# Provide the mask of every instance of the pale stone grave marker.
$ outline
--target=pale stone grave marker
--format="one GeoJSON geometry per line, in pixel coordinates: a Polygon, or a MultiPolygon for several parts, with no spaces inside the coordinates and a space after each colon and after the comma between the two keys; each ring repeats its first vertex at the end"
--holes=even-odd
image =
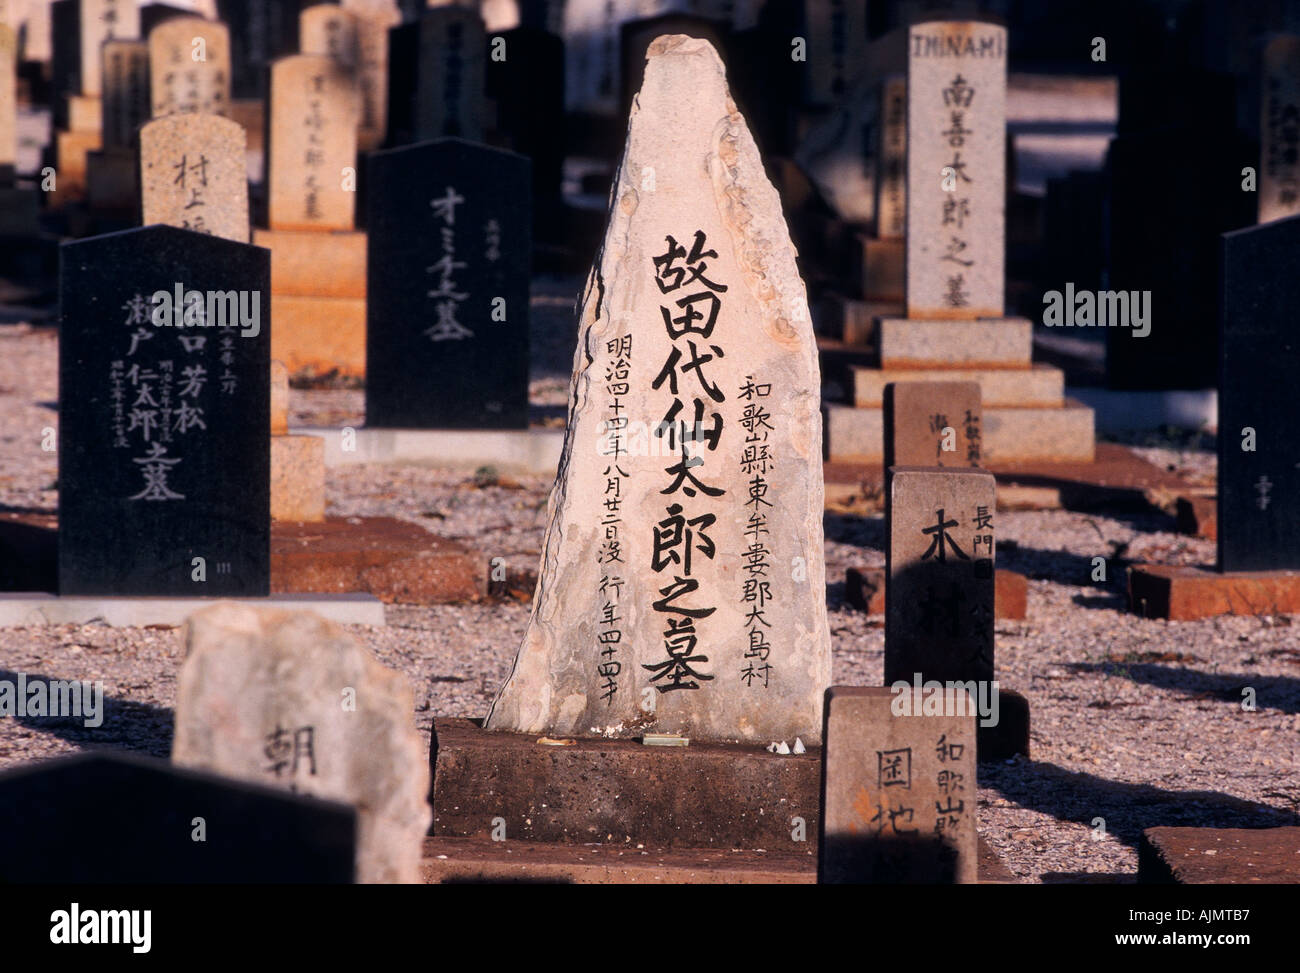
{"type": "Polygon", "coordinates": [[[994,671],[995,522],[997,517],[994,476],[986,471],[893,467],[886,496],[887,575],[884,682],[888,685],[898,680],[912,681],[918,672],[922,680],[992,682],[994,671]]]}
{"type": "Polygon", "coordinates": [[[245,243],[249,242],[249,209],[245,162],[246,132],[238,123],[217,115],[180,113],[153,120],[140,130],[140,164],[142,195],[142,225],[165,224],[245,243]]]}
{"type": "Polygon", "coordinates": [[[345,188],[346,168],[355,170],[357,146],[357,91],[354,77],[330,58],[318,55],[295,55],[277,60],[272,68],[270,127],[269,226],[271,230],[353,229],[355,192],[345,188]]]}
{"type": "Polygon", "coordinates": [[[137,39],[140,35],[140,18],[137,0],[79,0],[81,95],[96,97],[102,94],[102,43],[111,39],[137,39]]]}
{"type": "Polygon", "coordinates": [[[879,131],[877,201],[876,216],[877,237],[884,239],[903,239],[906,231],[907,101],[907,82],[904,76],[892,76],[881,83],[881,114],[879,131]]]}
{"type": "Polygon", "coordinates": [[[1003,315],[1004,287],[1006,28],[981,21],[930,21],[912,25],[909,34],[907,92],[907,186],[906,302],[908,318],[999,318],[1003,315]]]}
{"type": "Polygon", "coordinates": [[[780,205],[744,120],[730,99],[721,60],[708,42],[671,34],[653,43],[629,128],[607,234],[583,301],[564,453],[553,494],[534,611],[513,669],[487,720],[488,729],[622,737],[652,730],[711,740],[818,742],[830,660],[824,589],[819,369],[805,293],[780,205]]]}
{"type": "Polygon", "coordinates": [[[177,17],[161,23],[149,33],[150,72],[153,116],[158,117],[173,113],[198,112],[223,115],[229,111],[231,92],[230,34],[225,24],[196,17],[177,17]]]}
{"type": "Polygon", "coordinates": [[[414,723],[414,699],[407,677],[380,664],[344,630],[310,612],[287,612],[224,602],[191,615],[186,626],[187,656],[178,681],[173,762],[348,804],[358,809],[357,880],[363,883],[417,883],[424,836],[431,822],[426,742],[414,723]]]}
{"type": "Polygon", "coordinates": [[[886,687],[834,687],[828,692],[823,813],[819,881],[825,883],[973,883],[977,881],[977,841],[976,722],[970,698],[961,690],[948,697],[954,705],[950,713],[921,711],[922,700],[910,689],[906,715],[900,715],[899,696],[886,687]]]}

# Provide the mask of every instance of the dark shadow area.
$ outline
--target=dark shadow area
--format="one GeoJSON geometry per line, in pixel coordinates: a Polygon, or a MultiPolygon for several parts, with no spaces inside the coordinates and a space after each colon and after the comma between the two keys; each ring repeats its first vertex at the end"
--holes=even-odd
{"type": "Polygon", "coordinates": [[[1260,828],[1300,824],[1300,815],[1214,791],[1173,791],[1150,785],[1118,782],[1041,762],[1023,761],[1010,765],[1002,763],[980,763],[979,782],[1022,807],[1094,828],[1097,817],[1103,819],[1106,833],[1136,849],[1144,829],[1160,826],[1260,828]]]}
{"type": "Polygon", "coordinates": [[[1127,611],[1127,599],[1124,594],[1109,594],[1089,595],[1077,594],[1072,597],[1072,603],[1088,610],[1096,610],[1115,611],[1123,613],[1127,611]]]}
{"type": "Polygon", "coordinates": [[[51,515],[46,512],[12,507],[0,508],[0,512],[18,514],[28,520],[0,518],[0,592],[52,592],[57,590],[58,577],[57,560],[58,534],[51,515]]]}
{"type": "Polygon", "coordinates": [[[1255,691],[1255,706],[1293,714],[1300,713],[1300,678],[1240,673],[1205,673],[1192,669],[1140,662],[1132,664],[1106,662],[1102,663],[1070,663],[1065,667],[1077,672],[1102,672],[1107,675],[1123,677],[1139,683],[1186,694],[1192,698],[1208,698],[1237,703],[1243,700],[1243,690],[1249,688],[1255,691]]]}
{"type": "Polygon", "coordinates": [[[882,835],[878,836],[845,834],[823,836],[818,882],[822,884],[954,884],[960,880],[956,849],[953,845],[934,835],[882,835]]]}
{"type": "Polygon", "coordinates": [[[885,551],[886,541],[886,529],[883,515],[869,517],[826,512],[823,519],[823,526],[826,539],[838,542],[881,551],[885,551]]]}
{"type": "MultiPolygon", "coordinates": [[[[100,720],[98,726],[86,726],[88,700],[82,700],[81,716],[73,715],[48,716],[11,714],[11,718],[26,728],[49,734],[86,749],[120,749],[166,759],[170,757],[174,726],[174,713],[172,709],[110,696],[105,693],[102,697],[102,712],[97,714],[100,720]]],[[[51,699],[51,683],[56,681],[73,681],[71,676],[66,680],[37,674],[25,673],[26,699],[32,700],[33,686],[39,685],[44,687],[34,692],[42,693],[47,701],[51,699]]],[[[0,681],[14,685],[16,707],[20,672],[0,668],[0,681]]],[[[61,686],[55,686],[54,694],[75,704],[76,696],[64,694],[61,686]]]]}

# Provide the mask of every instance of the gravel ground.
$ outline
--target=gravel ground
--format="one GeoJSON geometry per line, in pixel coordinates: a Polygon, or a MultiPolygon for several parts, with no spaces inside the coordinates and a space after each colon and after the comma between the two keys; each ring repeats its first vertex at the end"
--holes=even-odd
{"type": "MultiPolygon", "coordinates": [[[[1121,578],[1128,562],[1205,563],[1213,560],[1213,544],[1172,533],[1172,519],[1160,514],[1101,516],[1062,512],[1012,512],[999,515],[999,564],[1030,577],[1029,618],[997,626],[997,658],[1000,683],[1028,695],[1032,709],[1032,759],[980,766],[979,830],[1022,882],[1133,876],[1139,832],[1155,825],[1262,826],[1300,823],[1300,644],[1290,617],[1231,617],[1191,623],[1149,620],[1124,612],[1121,578]],[[1107,558],[1107,581],[1090,580],[1096,556],[1107,558]],[[1245,688],[1254,689],[1256,709],[1241,708],[1245,688]]],[[[176,680],[183,654],[179,630],[84,626],[0,629],[0,679],[19,673],[104,681],[108,702],[103,727],[93,729],[41,719],[0,719],[0,768],[89,747],[121,748],[163,756],[169,753],[176,680]]],[[[534,562],[541,545],[549,478],[489,479],[423,469],[363,467],[332,471],[327,496],[330,515],[383,514],[411,519],[437,534],[470,542],[483,555],[534,562]]],[[[417,690],[416,723],[427,732],[433,715],[481,716],[506,675],[529,614],[527,604],[395,606],[385,629],[354,627],[355,634],[385,664],[406,671],[417,690]]],[[[41,449],[42,430],[56,425],[56,338],[49,330],[0,325],[0,512],[56,510],[55,455],[41,449]]],[[[882,677],[884,622],[843,605],[844,570],[854,564],[883,564],[883,523],[879,517],[826,515],[827,582],[836,683],[878,685],[882,677]]],[[[553,409],[563,406],[571,351],[572,282],[552,282],[541,295],[534,345],[534,405],[553,409]]],[[[361,422],[362,393],[333,390],[293,391],[292,421],[317,425],[361,422]]],[[[1213,483],[1213,455],[1204,448],[1143,447],[1147,458],[1213,483]]]]}

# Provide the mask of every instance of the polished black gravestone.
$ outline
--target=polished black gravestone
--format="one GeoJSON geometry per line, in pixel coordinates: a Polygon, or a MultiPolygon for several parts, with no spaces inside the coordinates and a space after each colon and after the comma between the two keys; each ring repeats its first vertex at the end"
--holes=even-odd
{"type": "Polygon", "coordinates": [[[449,137],[368,155],[368,271],[366,418],[368,427],[522,429],[527,425],[529,362],[529,285],[531,242],[530,163],[523,156],[449,137]]]}
{"type": "Polygon", "coordinates": [[[1300,335],[1296,331],[1295,312],[1300,303],[1300,216],[1222,235],[1221,353],[1220,358],[1218,455],[1218,566],[1221,571],[1300,570],[1300,410],[1295,391],[1300,370],[1300,335]]]}
{"type": "Polygon", "coordinates": [[[231,84],[233,99],[265,99],[269,91],[269,63],[278,58],[299,51],[299,7],[307,7],[306,1],[300,4],[283,0],[217,0],[218,16],[230,29],[231,84]]]}
{"type": "Polygon", "coordinates": [[[60,284],[59,586],[61,594],[104,595],[263,596],[269,594],[270,251],[173,227],[151,226],[62,245],[60,284]],[[183,295],[180,328],[174,310],[178,288],[183,295]],[[167,304],[151,302],[160,291],[170,296],[167,304]]]}
{"type": "Polygon", "coordinates": [[[133,755],[95,752],[42,762],[0,773],[0,884],[69,883],[351,883],[355,877],[356,816],[352,807],[176,766],[165,761],[133,755]]]}

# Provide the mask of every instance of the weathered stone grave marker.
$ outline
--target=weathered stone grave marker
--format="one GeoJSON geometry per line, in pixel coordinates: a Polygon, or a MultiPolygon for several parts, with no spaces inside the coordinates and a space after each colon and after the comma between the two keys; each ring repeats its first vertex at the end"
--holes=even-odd
{"type": "Polygon", "coordinates": [[[367,293],[385,295],[368,306],[366,410],[367,425],[436,428],[522,428],[527,425],[529,360],[530,172],[526,157],[457,139],[440,140],[372,154],[369,163],[367,293]]]}
{"type": "Polygon", "coordinates": [[[179,112],[200,112],[225,116],[230,110],[231,78],[230,33],[225,24],[196,17],[176,17],[159,24],[149,34],[150,79],[153,116],[158,117],[179,112]]]}
{"type": "Polygon", "coordinates": [[[345,187],[346,169],[356,167],[357,92],[354,77],[330,58],[317,55],[294,55],[276,61],[272,68],[270,121],[269,224],[271,230],[353,229],[355,192],[345,187]]]}
{"type": "Polygon", "coordinates": [[[98,98],[102,91],[102,44],[109,39],[137,39],[140,35],[140,18],[137,0],[79,0],[80,58],[81,95],[98,98]]]}
{"type": "Polygon", "coordinates": [[[960,689],[939,698],[918,698],[914,690],[905,691],[906,715],[898,694],[885,687],[836,687],[828,691],[822,835],[818,881],[825,883],[973,883],[977,881],[977,799],[974,702],[960,689]]]}
{"type": "Polygon", "coordinates": [[[60,283],[59,579],[62,594],[248,596],[269,594],[269,254],[263,249],[165,226],[153,226],[63,244],[60,283]]]}
{"type": "Polygon", "coordinates": [[[1300,214],[1300,36],[1277,36],[1268,41],[1263,53],[1262,100],[1260,126],[1260,164],[1258,176],[1258,218],[1260,223],[1300,214]]]}
{"type": "Polygon", "coordinates": [[[149,69],[147,44],[138,40],[109,40],[103,44],[102,97],[102,148],[87,153],[86,162],[87,199],[91,207],[100,212],[132,212],[137,204],[137,133],[139,126],[149,118],[149,69]]]}
{"type": "Polygon", "coordinates": [[[200,768],[321,798],[341,801],[358,808],[357,882],[418,882],[422,841],[430,823],[428,762],[423,738],[414,725],[414,699],[406,677],[381,665],[340,628],[310,612],[289,612],[222,603],[192,615],[186,626],[187,657],[178,684],[173,759],[178,765],[200,768]]]}
{"type": "Polygon", "coordinates": [[[980,467],[982,441],[980,388],[977,382],[894,382],[886,385],[884,400],[884,464],[886,469],[896,466],[980,467]]]}
{"type": "Polygon", "coordinates": [[[249,211],[245,161],[245,131],[238,123],[217,115],[178,113],[153,120],[140,129],[140,167],[142,191],[142,225],[165,224],[247,244],[249,237],[249,211]]]}
{"type": "Polygon", "coordinates": [[[887,686],[899,680],[911,682],[919,672],[921,680],[991,682],[994,674],[994,575],[996,502],[994,477],[990,472],[894,466],[889,482],[886,510],[888,588],[886,604],[884,680],[887,686]]]}
{"type": "Polygon", "coordinates": [[[730,100],[721,60],[708,42],[670,34],[653,43],[628,133],[606,239],[583,301],[565,449],[553,495],[534,612],[509,680],[488,715],[488,729],[618,737],[652,730],[714,740],[818,742],[830,659],[824,591],[819,373],[805,293],[778,200],[744,121],[730,100]]]}

